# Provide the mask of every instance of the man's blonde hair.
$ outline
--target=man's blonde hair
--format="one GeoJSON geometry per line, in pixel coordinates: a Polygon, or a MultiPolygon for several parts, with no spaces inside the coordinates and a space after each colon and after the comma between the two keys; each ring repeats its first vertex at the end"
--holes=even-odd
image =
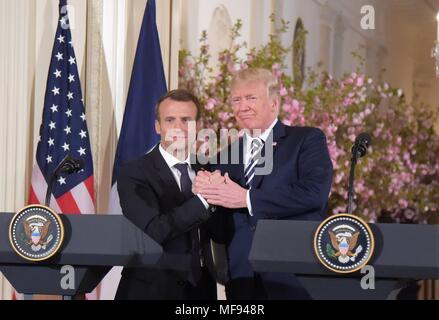
{"type": "Polygon", "coordinates": [[[242,83],[247,83],[262,82],[266,87],[268,91],[268,97],[272,98],[276,97],[279,91],[279,86],[277,78],[272,74],[269,70],[260,68],[255,68],[253,69],[247,69],[239,71],[232,79],[231,87],[232,89],[238,85],[242,83]]]}

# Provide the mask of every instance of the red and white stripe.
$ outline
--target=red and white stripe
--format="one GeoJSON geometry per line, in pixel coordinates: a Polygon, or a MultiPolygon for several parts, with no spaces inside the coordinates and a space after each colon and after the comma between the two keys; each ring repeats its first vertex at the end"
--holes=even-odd
{"type": "MultiPolygon", "coordinates": [[[[58,213],[73,214],[95,214],[94,197],[94,179],[92,175],[89,178],[71,190],[60,197],[55,199],[52,194],[51,199],[50,207],[58,213]]],[[[33,169],[31,186],[29,196],[29,204],[44,204],[47,185],[47,183],[37,163],[33,169]]]]}

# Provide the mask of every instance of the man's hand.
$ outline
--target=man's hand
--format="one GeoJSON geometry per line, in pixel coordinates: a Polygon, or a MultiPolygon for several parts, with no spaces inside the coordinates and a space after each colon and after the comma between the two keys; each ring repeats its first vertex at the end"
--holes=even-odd
{"type": "Polygon", "coordinates": [[[197,175],[192,184],[192,192],[195,194],[200,194],[200,190],[204,187],[210,185],[214,185],[222,183],[223,185],[225,182],[225,180],[223,176],[221,176],[221,172],[218,170],[212,173],[207,171],[202,170],[197,173],[197,175]]]}
{"type": "Polygon", "coordinates": [[[210,175],[210,184],[215,185],[220,184],[224,184],[225,182],[225,177],[222,176],[220,171],[218,170],[214,172],[210,175]]]}
{"type": "Polygon", "coordinates": [[[239,185],[231,180],[227,172],[224,177],[226,183],[221,183],[213,185],[211,184],[205,184],[200,186],[199,193],[209,204],[231,209],[243,208],[247,208],[246,197],[248,190],[243,188],[239,185]]]}

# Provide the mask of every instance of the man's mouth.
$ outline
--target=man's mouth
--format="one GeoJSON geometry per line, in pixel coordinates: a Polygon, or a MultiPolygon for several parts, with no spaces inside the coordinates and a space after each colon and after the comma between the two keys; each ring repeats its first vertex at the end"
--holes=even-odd
{"type": "Polygon", "coordinates": [[[253,115],[248,114],[246,115],[240,115],[240,117],[242,120],[246,120],[251,119],[255,116],[253,115]]]}
{"type": "Polygon", "coordinates": [[[186,138],[183,136],[174,135],[173,134],[172,139],[174,142],[177,141],[184,141],[186,138]]]}

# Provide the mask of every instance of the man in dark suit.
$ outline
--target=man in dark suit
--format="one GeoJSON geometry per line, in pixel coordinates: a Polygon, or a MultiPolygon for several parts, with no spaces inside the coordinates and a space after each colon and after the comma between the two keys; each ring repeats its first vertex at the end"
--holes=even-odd
{"type": "MultiPolygon", "coordinates": [[[[213,215],[212,208],[201,196],[192,193],[192,180],[201,166],[192,164],[190,152],[191,144],[188,138],[190,123],[195,123],[199,116],[200,103],[196,97],[184,90],[174,90],[159,100],[157,105],[156,118],[156,132],[161,135],[161,143],[143,157],[125,165],[120,172],[118,179],[118,190],[123,214],[133,223],[161,245],[165,254],[159,265],[152,268],[124,268],[115,299],[216,299],[216,282],[208,270],[208,266],[212,266],[212,257],[210,253],[210,239],[212,235],[209,221],[213,215]],[[176,270],[185,263],[191,267],[189,272],[176,270]],[[182,260],[175,259],[180,256],[182,260]]],[[[205,173],[204,177],[213,177],[214,175],[205,173]]]]}
{"type": "Polygon", "coordinates": [[[226,294],[228,299],[306,299],[311,298],[294,275],[278,273],[258,273],[254,271],[248,259],[254,232],[259,219],[296,220],[322,220],[326,214],[328,197],[332,181],[332,163],[330,159],[325,136],[321,130],[314,128],[286,126],[278,120],[279,110],[279,90],[276,79],[268,70],[256,69],[247,69],[237,74],[232,82],[231,93],[231,102],[238,125],[246,130],[245,134],[227,149],[228,155],[218,156],[218,167],[225,176],[225,184],[211,185],[204,183],[203,179],[197,177],[194,183],[194,190],[202,195],[210,204],[227,208],[221,210],[224,218],[229,220],[229,225],[226,231],[228,238],[226,242],[230,281],[226,285],[226,294]]]}

